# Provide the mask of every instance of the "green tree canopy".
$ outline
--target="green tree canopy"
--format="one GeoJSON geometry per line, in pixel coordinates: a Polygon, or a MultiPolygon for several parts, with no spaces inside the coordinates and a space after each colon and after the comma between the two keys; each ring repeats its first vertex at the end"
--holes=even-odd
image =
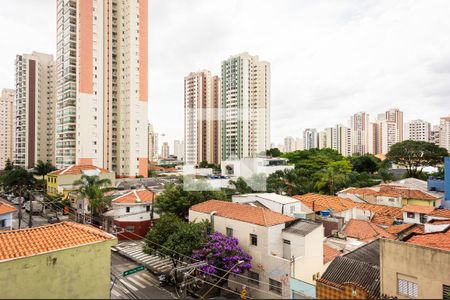
{"type": "Polygon", "coordinates": [[[272,157],[279,157],[283,154],[282,153],[278,148],[273,148],[266,150],[266,155],[272,157]]]}
{"type": "Polygon", "coordinates": [[[402,142],[392,145],[386,157],[389,160],[398,165],[406,168],[408,177],[420,178],[423,168],[427,166],[440,166],[443,162],[443,158],[449,155],[447,150],[432,143],[421,141],[406,140],[402,142]]]}
{"type": "Polygon", "coordinates": [[[160,215],[162,214],[171,213],[183,219],[187,219],[189,208],[193,205],[212,199],[221,200],[227,200],[226,192],[210,190],[211,188],[207,186],[200,186],[201,182],[196,188],[188,187],[186,185],[176,184],[170,184],[166,186],[164,192],[157,196],[156,200],[155,209],[160,215]]]}
{"type": "Polygon", "coordinates": [[[42,176],[42,179],[44,179],[44,176],[51,172],[56,170],[56,168],[49,162],[43,162],[42,160],[38,160],[36,164],[33,169],[33,173],[39,176],[42,176]]]}
{"type": "Polygon", "coordinates": [[[360,173],[365,172],[373,174],[379,170],[381,164],[381,160],[373,155],[371,154],[367,154],[363,155],[355,155],[350,158],[350,162],[353,166],[353,170],[360,173]]]}

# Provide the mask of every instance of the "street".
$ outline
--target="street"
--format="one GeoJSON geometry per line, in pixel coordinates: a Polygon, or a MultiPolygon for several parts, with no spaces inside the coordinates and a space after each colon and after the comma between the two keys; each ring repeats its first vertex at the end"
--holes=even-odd
{"type": "Polygon", "coordinates": [[[112,251],[111,262],[111,270],[112,274],[111,279],[112,283],[115,280],[111,293],[111,299],[178,299],[175,295],[159,286],[159,281],[157,277],[148,271],[146,270],[124,277],[122,275],[124,271],[137,267],[139,265],[128,259],[112,251]]]}

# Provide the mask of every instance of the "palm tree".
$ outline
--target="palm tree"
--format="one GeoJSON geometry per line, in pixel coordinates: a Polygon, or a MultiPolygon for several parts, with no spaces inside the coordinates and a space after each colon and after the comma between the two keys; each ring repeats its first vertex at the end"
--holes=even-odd
{"type": "Polygon", "coordinates": [[[343,187],[347,181],[347,174],[351,171],[351,167],[347,161],[342,162],[338,161],[339,162],[333,162],[329,164],[326,168],[322,170],[318,173],[319,177],[314,187],[319,191],[327,191],[331,195],[335,195],[338,189],[343,187]]]}
{"type": "Polygon", "coordinates": [[[25,169],[20,167],[13,167],[11,170],[2,175],[0,182],[5,190],[10,191],[15,195],[19,197],[18,227],[21,228],[22,212],[22,199],[26,193],[30,191],[35,185],[35,179],[32,174],[25,169]]]}
{"type": "Polygon", "coordinates": [[[42,176],[42,179],[44,191],[45,191],[46,187],[45,176],[46,175],[51,172],[56,170],[56,168],[49,162],[43,162],[42,160],[38,160],[36,164],[33,169],[33,172],[35,175],[42,176]]]}
{"type": "Polygon", "coordinates": [[[102,213],[106,211],[112,199],[110,196],[105,196],[105,192],[111,189],[110,186],[112,182],[108,179],[101,179],[97,176],[91,176],[83,175],[80,180],[76,180],[73,185],[78,187],[79,198],[88,199],[92,215],[92,219],[94,223],[99,223],[100,217],[102,213]]]}

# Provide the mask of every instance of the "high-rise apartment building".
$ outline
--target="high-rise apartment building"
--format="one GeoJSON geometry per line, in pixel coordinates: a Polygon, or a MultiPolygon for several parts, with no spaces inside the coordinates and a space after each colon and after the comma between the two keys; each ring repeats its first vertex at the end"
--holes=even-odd
{"type": "Polygon", "coordinates": [[[148,0],[132,0],[128,1],[112,0],[88,0],[84,1],[68,0],[57,0],[57,88],[56,121],[56,163],[58,168],[73,164],[93,164],[115,171],[118,176],[131,177],[138,175],[147,176],[148,160],[147,103],[148,99],[147,84],[148,75],[147,71],[148,55],[147,47],[148,15],[148,0]]]}
{"type": "Polygon", "coordinates": [[[176,140],[174,140],[174,156],[176,156],[178,160],[183,160],[184,158],[184,141],[176,140]]]}
{"type": "Polygon", "coordinates": [[[16,86],[15,95],[15,106],[14,153],[14,163],[25,168],[32,168],[39,159],[45,162],[55,163],[54,147],[55,129],[55,64],[52,55],[35,52],[30,54],[17,55],[15,63],[15,82],[16,86]]]}
{"type": "Polygon", "coordinates": [[[318,134],[316,129],[312,128],[308,128],[303,131],[303,149],[305,150],[309,150],[314,148],[318,148],[319,143],[318,142],[318,134]]]}
{"type": "Polygon", "coordinates": [[[441,117],[440,119],[439,132],[439,146],[445,148],[449,151],[450,151],[450,116],[446,116],[448,117],[441,117]]]}
{"type": "Polygon", "coordinates": [[[270,146],[270,63],[259,60],[258,56],[252,56],[247,53],[243,53],[231,57],[222,62],[221,70],[222,74],[221,89],[221,154],[222,160],[237,159],[247,157],[252,157],[264,153],[270,146]]]}
{"type": "Polygon", "coordinates": [[[295,141],[295,151],[302,150],[304,149],[303,140],[302,138],[296,138],[295,141]]]}
{"type": "Polygon", "coordinates": [[[184,137],[185,145],[184,156],[187,164],[198,164],[203,161],[216,164],[220,163],[219,113],[220,85],[220,80],[218,76],[212,76],[210,71],[204,70],[195,73],[191,73],[184,78],[184,88],[185,92],[184,99],[184,106],[185,110],[184,121],[184,137]]]}
{"type": "Polygon", "coordinates": [[[403,134],[404,127],[403,116],[403,112],[396,108],[393,108],[385,112],[385,119],[389,122],[393,122],[396,124],[397,132],[396,137],[397,135],[397,142],[399,142],[403,141],[404,133],[403,134]]]}
{"type": "Polygon", "coordinates": [[[440,126],[438,125],[433,125],[430,134],[430,142],[435,144],[436,145],[440,145],[440,126]]]}
{"type": "Polygon", "coordinates": [[[419,119],[417,120],[412,120],[411,122],[405,123],[404,128],[404,140],[423,141],[429,142],[431,137],[431,124],[428,122],[419,119]]]}
{"type": "Polygon", "coordinates": [[[350,128],[346,127],[342,125],[336,125],[336,150],[341,154],[345,156],[351,156],[352,154],[352,147],[351,142],[352,144],[351,132],[350,128]]]}
{"type": "Polygon", "coordinates": [[[369,152],[369,114],[363,112],[359,112],[350,117],[350,126],[352,137],[352,154],[357,153],[363,155],[369,152]]]}
{"type": "Polygon", "coordinates": [[[296,150],[295,147],[295,142],[294,138],[289,136],[284,138],[284,152],[288,153],[296,150]]]}
{"type": "Polygon", "coordinates": [[[153,161],[157,160],[157,150],[156,152],[157,143],[156,138],[157,140],[157,135],[154,131],[153,125],[149,123],[148,126],[148,158],[150,163],[155,162],[153,161]]]}
{"type": "Polygon", "coordinates": [[[15,115],[14,110],[14,99],[15,91],[12,89],[2,89],[0,96],[0,170],[4,170],[7,160],[13,161],[13,149],[14,125],[15,127],[14,120],[15,115]]]}
{"type": "Polygon", "coordinates": [[[165,159],[169,158],[170,154],[170,150],[168,142],[163,142],[161,153],[162,158],[165,159]]]}
{"type": "Polygon", "coordinates": [[[389,151],[391,146],[397,143],[399,139],[398,136],[399,132],[397,128],[397,124],[394,122],[386,120],[378,120],[370,124],[370,138],[371,142],[370,149],[369,153],[376,154],[387,154],[389,151]]]}

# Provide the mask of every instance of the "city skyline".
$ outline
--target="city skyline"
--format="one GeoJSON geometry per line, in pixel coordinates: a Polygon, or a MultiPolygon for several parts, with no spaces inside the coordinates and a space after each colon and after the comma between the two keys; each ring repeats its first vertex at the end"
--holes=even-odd
{"type": "MultiPolygon", "coordinates": [[[[421,118],[435,126],[450,109],[449,57],[450,43],[445,37],[450,25],[445,13],[450,7],[450,3],[443,1],[433,2],[433,6],[420,2],[399,1],[394,5],[384,2],[350,1],[341,6],[327,5],[323,2],[306,3],[297,1],[288,1],[282,6],[272,7],[268,1],[259,1],[254,14],[248,15],[253,2],[232,1],[221,7],[216,1],[196,1],[196,5],[167,1],[154,0],[149,3],[149,118],[156,132],[165,133],[170,141],[183,138],[183,77],[191,71],[208,69],[215,74],[219,74],[221,61],[234,54],[246,51],[257,54],[272,64],[272,143],[280,143],[288,133],[299,137],[304,128],[322,128],[323,119],[331,124],[344,123],[350,114],[363,110],[371,114],[395,106],[404,112],[405,122],[421,118]],[[230,29],[224,21],[227,12],[234,14],[234,26],[230,29]],[[265,22],[269,15],[286,16],[273,22],[265,22]],[[253,35],[251,27],[259,23],[263,28],[253,35]],[[177,43],[167,45],[164,40],[177,40],[177,43]],[[286,78],[287,70],[297,75],[286,78]],[[204,23],[209,24],[206,32],[201,30],[204,23]],[[420,24],[413,23],[420,17],[420,24]],[[200,50],[194,45],[202,45],[200,50]]],[[[0,23],[5,29],[13,23],[16,30],[2,32],[3,40],[9,40],[0,51],[0,87],[14,88],[14,58],[16,54],[37,51],[55,55],[56,31],[56,1],[44,0],[38,2],[22,0],[9,4],[0,13],[0,23]]]]}

